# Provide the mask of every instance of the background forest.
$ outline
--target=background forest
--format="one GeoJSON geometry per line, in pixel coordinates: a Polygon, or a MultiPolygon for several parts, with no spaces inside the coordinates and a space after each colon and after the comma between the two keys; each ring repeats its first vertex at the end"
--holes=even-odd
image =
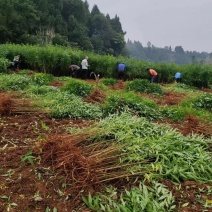
{"type": "Polygon", "coordinates": [[[212,60],[212,53],[201,52],[203,53],[184,51],[182,46],[176,46],[173,50],[171,47],[167,46],[163,48],[157,48],[149,42],[147,43],[147,47],[145,47],[138,41],[125,41],[124,37],[126,33],[123,29],[119,18],[117,15],[113,18],[100,12],[97,5],[95,5],[90,9],[87,1],[77,0],[0,0],[0,44],[10,43],[21,44],[37,44],[42,46],[49,45],[57,45],[69,47],[75,47],[79,49],[93,52],[99,54],[107,54],[117,56],[121,55],[136,59],[157,62],[163,62],[181,64],[210,64],[212,60]]]}
{"type": "Polygon", "coordinates": [[[125,46],[124,35],[118,15],[111,19],[109,15],[103,15],[95,4],[90,13],[89,6],[87,1],[84,2],[80,0],[10,0],[12,1],[4,0],[0,0],[0,43],[31,44],[36,44],[45,45],[49,44],[67,46],[71,46],[101,54],[108,54],[117,55],[124,54],[123,50],[125,46]]]}

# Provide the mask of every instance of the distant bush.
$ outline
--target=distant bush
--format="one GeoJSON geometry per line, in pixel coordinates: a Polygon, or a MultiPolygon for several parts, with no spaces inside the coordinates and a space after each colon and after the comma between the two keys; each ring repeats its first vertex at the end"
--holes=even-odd
{"type": "Polygon", "coordinates": [[[128,93],[120,94],[118,93],[109,97],[106,101],[105,105],[103,107],[103,114],[106,116],[110,114],[120,113],[126,111],[130,112],[131,114],[135,114],[139,116],[145,117],[148,119],[154,119],[158,118],[157,105],[153,102],[149,100],[139,97],[132,92],[130,92],[128,93]]]}
{"type": "Polygon", "coordinates": [[[31,70],[25,69],[21,70],[19,70],[18,74],[23,75],[33,75],[37,73],[31,70]]]}
{"type": "MultiPolygon", "coordinates": [[[[68,71],[67,68],[70,63],[79,65],[81,61],[86,54],[90,58],[89,65],[93,72],[100,74],[101,77],[111,78],[115,78],[116,74],[117,65],[119,61],[123,61],[127,66],[127,71],[126,73],[127,79],[148,79],[148,74],[144,70],[148,67],[154,68],[158,73],[160,82],[169,83],[173,81],[174,74],[178,71],[182,73],[182,79],[185,84],[201,88],[202,87],[209,88],[212,84],[212,78],[210,77],[212,73],[212,65],[180,65],[164,63],[156,63],[145,61],[137,60],[129,58],[123,57],[116,57],[109,55],[100,55],[89,52],[81,51],[81,50],[68,47],[56,46],[47,45],[46,47],[35,45],[2,44],[0,47],[0,57],[8,59],[7,63],[12,60],[15,55],[20,55],[22,61],[20,65],[21,68],[36,70],[40,72],[52,74],[56,76],[61,76],[68,75],[68,71]]],[[[57,39],[56,43],[60,43],[65,40],[57,39]]],[[[6,68],[3,68],[3,69],[5,73],[6,68]]],[[[4,64],[4,61],[0,63],[4,64]]]]}
{"type": "Polygon", "coordinates": [[[0,73],[7,73],[8,67],[13,63],[11,61],[5,58],[1,58],[0,56],[0,73]]]}
{"type": "Polygon", "coordinates": [[[68,83],[63,87],[61,89],[62,91],[66,91],[67,93],[76,95],[77,96],[83,97],[87,97],[91,92],[93,88],[93,85],[87,83],[79,80],[73,79],[69,79],[68,83]]]}
{"type": "Polygon", "coordinates": [[[193,103],[193,107],[198,108],[206,109],[207,110],[211,112],[212,112],[212,94],[206,94],[202,95],[195,99],[192,103],[193,103]]]}
{"type": "Polygon", "coordinates": [[[118,80],[113,78],[103,78],[101,81],[104,85],[108,86],[112,86],[116,84],[117,82],[118,84],[118,80]]]}
{"type": "Polygon", "coordinates": [[[64,93],[61,92],[56,94],[52,93],[51,92],[47,98],[53,99],[52,101],[47,103],[47,106],[50,108],[51,112],[50,112],[53,117],[58,118],[68,118],[66,117],[73,118],[82,118],[97,119],[102,117],[102,113],[101,108],[97,105],[92,104],[84,102],[83,101],[80,97],[76,96],[73,94],[64,93]]]}
{"type": "Polygon", "coordinates": [[[135,79],[135,80],[128,82],[127,82],[126,86],[127,90],[131,91],[142,92],[149,93],[160,94],[161,96],[162,92],[162,89],[160,85],[159,84],[151,83],[147,80],[145,79],[135,79]]]}
{"type": "Polygon", "coordinates": [[[53,75],[49,74],[39,73],[34,74],[31,78],[33,83],[34,82],[35,84],[42,85],[48,85],[53,79],[54,78],[53,75]]]}
{"type": "Polygon", "coordinates": [[[1,75],[0,80],[0,89],[9,90],[25,90],[31,83],[31,79],[28,77],[23,75],[11,74],[9,75],[1,75]]]}
{"type": "Polygon", "coordinates": [[[27,91],[28,94],[31,95],[29,94],[40,95],[44,95],[49,93],[52,92],[57,93],[55,92],[59,91],[59,89],[55,87],[51,86],[47,86],[45,85],[41,86],[37,85],[32,85],[32,87],[31,85],[27,91]]]}
{"type": "Polygon", "coordinates": [[[177,109],[164,107],[164,109],[163,107],[160,111],[161,117],[165,118],[169,118],[171,121],[176,122],[181,120],[185,117],[186,113],[183,111],[178,109],[177,111],[177,109]]]}

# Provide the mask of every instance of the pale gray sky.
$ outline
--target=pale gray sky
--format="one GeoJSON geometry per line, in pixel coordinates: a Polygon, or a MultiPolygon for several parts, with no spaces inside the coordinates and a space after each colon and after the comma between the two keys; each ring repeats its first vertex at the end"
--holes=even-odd
{"type": "Polygon", "coordinates": [[[89,4],[89,8],[91,9],[95,3],[104,15],[109,14],[112,19],[117,14],[122,25],[122,29],[127,32],[125,39],[140,41],[144,47],[149,40],[154,46],[159,47],[171,46],[173,50],[177,46],[182,46],[184,50],[201,52],[204,51],[210,53],[212,52],[212,0],[87,0],[89,4]]]}

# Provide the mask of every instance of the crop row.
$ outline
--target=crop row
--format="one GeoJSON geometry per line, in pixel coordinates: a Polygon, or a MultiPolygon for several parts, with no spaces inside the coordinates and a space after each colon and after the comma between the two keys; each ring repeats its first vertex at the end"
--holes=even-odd
{"type": "Polygon", "coordinates": [[[0,45],[0,72],[4,72],[2,71],[5,70],[5,60],[7,60],[9,66],[9,61],[11,61],[15,55],[21,55],[21,69],[28,69],[35,70],[40,72],[52,74],[58,76],[69,75],[68,65],[73,64],[80,65],[82,60],[85,56],[89,56],[89,63],[91,71],[100,74],[100,77],[115,78],[116,76],[116,70],[118,62],[124,62],[127,67],[127,79],[131,80],[137,78],[148,79],[150,75],[144,70],[149,67],[155,69],[158,73],[160,82],[165,83],[171,83],[174,79],[174,75],[178,70],[182,75],[183,83],[194,86],[199,87],[210,87],[212,84],[212,65],[180,65],[164,63],[155,63],[144,61],[121,57],[116,57],[109,55],[100,55],[89,52],[87,52],[76,49],[58,46],[46,46],[44,47],[40,46],[24,45],[8,44],[0,45]]]}

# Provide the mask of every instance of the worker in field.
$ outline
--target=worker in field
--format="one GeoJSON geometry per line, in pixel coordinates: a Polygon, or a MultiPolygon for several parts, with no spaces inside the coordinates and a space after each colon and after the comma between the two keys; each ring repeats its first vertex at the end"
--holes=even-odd
{"type": "Polygon", "coordinates": [[[181,82],[181,73],[180,72],[176,72],[174,78],[175,76],[175,80],[177,83],[181,82]]]}
{"type": "Polygon", "coordinates": [[[150,73],[151,77],[151,82],[154,83],[158,82],[158,73],[153,69],[147,68],[146,71],[148,71],[150,73]]]}
{"type": "Polygon", "coordinates": [[[19,69],[20,63],[20,55],[18,55],[14,57],[13,61],[12,70],[15,71],[18,69],[19,69]]]}
{"type": "Polygon", "coordinates": [[[71,71],[71,76],[75,78],[77,78],[79,75],[80,71],[80,67],[76,65],[70,65],[69,68],[71,71]]]}
{"type": "Polygon", "coordinates": [[[118,80],[119,79],[125,80],[126,74],[126,65],[123,63],[119,63],[117,69],[118,73],[117,71],[118,76],[118,80]]]}
{"type": "Polygon", "coordinates": [[[87,79],[88,75],[88,67],[89,69],[88,60],[88,56],[86,56],[85,59],[82,60],[81,65],[82,67],[81,71],[80,78],[85,79],[87,79]]]}

